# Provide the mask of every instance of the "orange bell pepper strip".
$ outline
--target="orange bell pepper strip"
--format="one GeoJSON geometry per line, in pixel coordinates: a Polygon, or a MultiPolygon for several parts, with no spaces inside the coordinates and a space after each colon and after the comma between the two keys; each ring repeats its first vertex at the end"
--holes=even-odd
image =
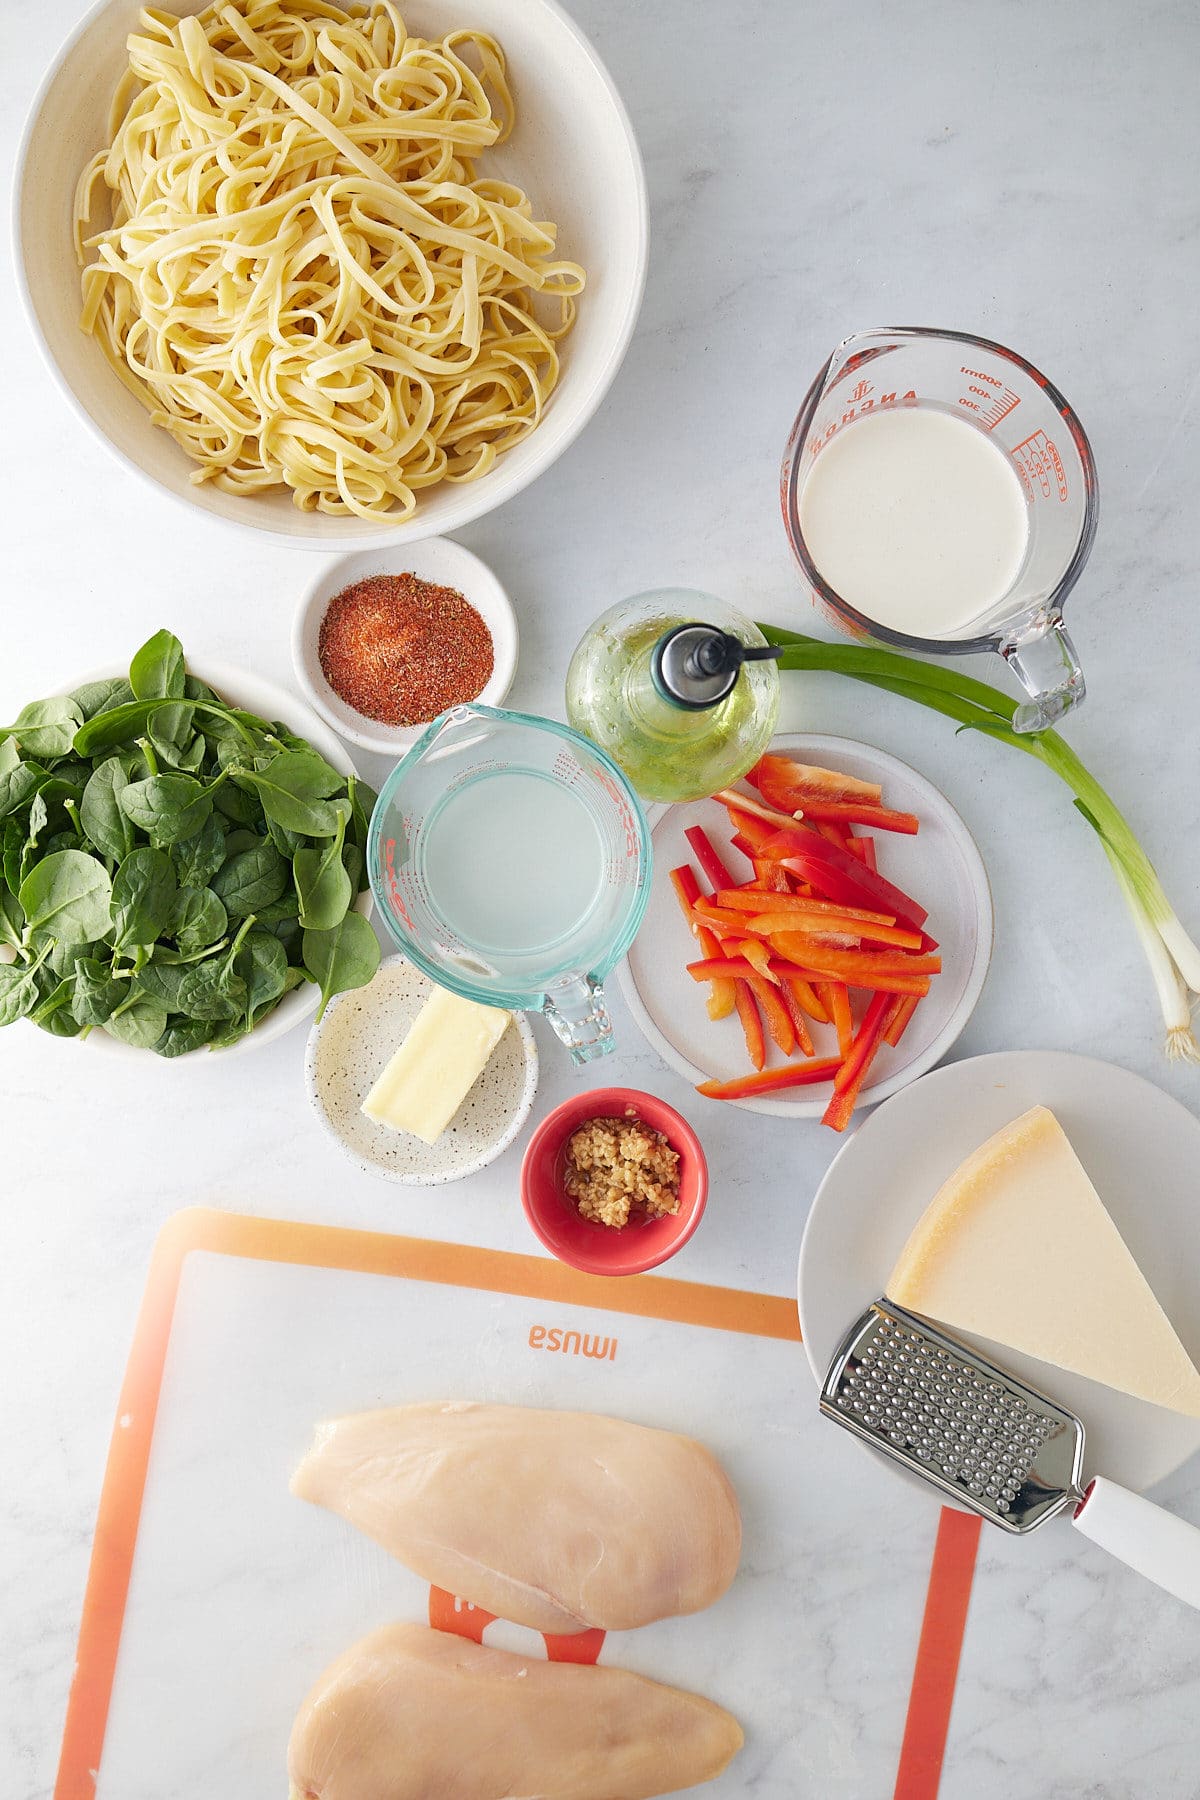
{"type": "Polygon", "coordinates": [[[778,989],[771,981],[760,976],[746,977],[746,983],[754,997],[767,1030],[784,1056],[791,1056],[796,1047],[796,1037],[790,1016],[781,999],[778,989]]]}
{"type": "MultiPolygon", "coordinates": [[[[807,1015],[817,1023],[826,1024],[830,1022],[829,1014],[815,987],[802,976],[795,974],[785,974],[781,976],[783,982],[784,990],[807,1015]]],[[[777,962],[775,966],[778,971],[780,966],[777,962]]]]}
{"type": "Polygon", "coordinates": [[[735,983],[735,1005],[745,1038],[748,1055],[754,1069],[761,1072],[765,1063],[765,1043],[762,1018],[753,992],[748,981],[739,979],[735,983]]]}
{"type": "Polygon", "coordinates": [[[893,1048],[898,1045],[920,1001],[920,996],[909,995],[900,997],[884,1034],[885,1040],[893,1048]]]}
{"type": "Polygon", "coordinates": [[[794,934],[779,934],[769,940],[779,957],[810,980],[821,982],[832,980],[842,982],[851,987],[902,993],[928,993],[928,976],[940,972],[940,957],[901,956],[891,960],[862,951],[827,948],[814,939],[794,934]]]}
{"type": "MultiPolygon", "coordinates": [[[[791,982],[780,982],[779,996],[792,1024],[797,1047],[803,1055],[811,1057],[816,1053],[804,1011],[793,989],[791,982]]],[[[772,976],[777,980],[781,978],[772,976]]]]}
{"type": "MultiPolygon", "coordinates": [[[[720,948],[716,937],[707,927],[697,922],[693,913],[693,906],[700,897],[699,886],[691,866],[685,865],[670,871],[670,879],[686,919],[697,940],[702,953],[707,957],[720,957],[720,948]]],[[[711,984],[707,1005],[708,1016],[715,1021],[728,1016],[734,1011],[735,994],[733,980],[717,977],[711,984]]]]}
{"type": "Polygon", "coordinates": [[[810,914],[815,917],[836,916],[840,919],[850,919],[864,923],[893,926],[897,923],[894,915],[862,909],[843,906],[835,902],[792,894],[779,897],[778,901],[772,900],[768,909],[761,900],[761,891],[743,887],[719,890],[710,903],[728,911],[746,911],[752,913],[765,911],[810,914]]]}
{"type": "Polygon", "coordinates": [[[845,1129],[872,1063],[884,1039],[884,1034],[894,1011],[895,1001],[885,993],[875,993],[854,1039],[850,1053],[842,1062],[834,1078],[834,1093],[821,1121],[839,1132],[845,1129]]]}
{"type": "MultiPolygon", "coordinates": [[[[797,911],[789,912],[765,910],[757,916],[747,915],[744,929],[749,935],[771,938],[781,932],[816,937],[821,940],[845,939],[847,948],[861,940],[887,946],[889,950],[920,953],[922,934],[894,927],[866,924],[844,915],[813,915],[797,911]]],[[[765,906],[770,907],[769,896],[765,906]]]]}
{"type": "Polygon", "coordinates": [[[732,789],[721,789],[712,797],[726,807],[736,828],[753,841],[754,834],[744,822],[748,819],[753,819],[773,826],[777,829],[794,827],[798,822],[797,814],[791,810],[781,811],[764,803],[754,796],[738,792],[732,789]]]}
{"type": "Polygon", "coordinates": [[[862,805],[852,802],[830,801],[811,799],[804,802],[804,817],[806,821],[847,827],[854,824],[909,835],[916,835],[920,829],[917,816],[874,805],[862,805]]]}
{"type": "Polygon", "coordinates": [[[823,820],[813,821],[814,830],[829,843],[847,853],[851,835],[848,828],[840,824],[823,820]]]}
{"type": "Polygon", "coordinates": [[[822,997],[828,1006],[836,1030],[840,1054],[844,1058],[849,1055],[853,1041],[853,1025],[848,987],[842,982],[829,982],[822,988],[822,997]]]}
{"type": "Polygon", "coordinates": [[[734,949],[734,939],[726,940],[722,948],[727,956],[735,954],[747,961],[756,972],[774,986],[779,987],[781,979],[771,968],[771,954],[768,946],[762,939],[751,938],[740,940],[734,949]]]}
{"type": "Polygon", "coordinates": [[[723,1082],[712,1080],[697,1085],[697,1092],[706,1097],[723,1100],[732,1100],[785,1090],[792,1087],[820,1083],[828,1080],[840,1066],[839,1058],[826,1058],[794,1063],[723,1082]]]}

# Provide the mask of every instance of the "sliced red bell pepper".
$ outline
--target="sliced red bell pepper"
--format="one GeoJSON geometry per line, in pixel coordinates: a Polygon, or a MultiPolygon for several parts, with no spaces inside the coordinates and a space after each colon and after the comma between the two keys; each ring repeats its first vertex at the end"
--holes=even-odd
{"type": "Polygon", "coordinates": [[[798,806],[804,809],[807,799],[854,800],[877,805],[882,801],[882,786],[835,771],[796,762],[791,759],[766,753],[746,776],[746,780],[760,792],[768,803],[785,811],[792,811],[798,806]]]}
{"type": "Polygon", "coordinates": [[[877,806],[861,805],[851,802],[814,800],[804,805],[804,817],[806,821],[847,826],[854,824],[915,836],[920,829],[917,816],[877,806]]]}
{"type": "Polygon", "coordinates": [[[830,982],[822,989],[822,999],[826,1001],[836,1030],[840,1054],[844,1058],[850,1054],[853,1040],[853,1025],[848,987],[842,982],[830,982]]]}
{"type": "Polygon", "coordinates": [[[883,1039],[884,1033],[894,1010],[894,1001],[885,993],[876,993],[869,1004],[849,1054],[842,1063],[834,1078],[834,1093],[823,1117],[823,1122],[838,1131],[845,1130],[867,1074],[883,1039]]]}
{"type": "Polygon", "coordinates": [[[814,1084],[827,1081],[841,1065],[837,1057],[800,1062],[723,1082],[713,1080],[697,1085],[697,1092],[708,1098],[731,1100],[784,1090],[797,1086],[814,1084]]]}
{"type": "Polygon", "coordinates": [[[733,878],[702,826],[693,826],[685,830],[685,838],[714,889],[728,888],[735,885],[733,878]]]}
{"type": "Polygon", "coordinates": [[[849,854],[850,833],[848,828],[840,824],[821,820],[813,820],[813,828],[825,841],[849,854]]]}
{"type": "Polygon", "coordinates": [[[849,852],[812,834],[798,830],[781,831],[763,848],[766,854],[779,857],[785,866],[813,885],[827,898],[891,913],[898,922],[920,931],[928,916],[927,911],[901,890],[868,868],[849,852]]]}
{"type": "Polygon", "coordinates": [[[765,1061],[765,1043],[762,1018],[753,992],[747,980],[736,980],[735,985],[735,1005],[745,1038],[749,1058],[754,1070],[762,1071],[765,1061]]]}
{"type": "Polygon", "coordinates": [[[753,863],[754,857],[754,847],[742,833],[735,832],[730,840],[733,848],[753,863]]]}
{"type": "Polygon", "coordinates": [[[873,838],[868,835],[855,838],[855,843],[860,846],[859,851],[860,858],[872,873],[877,873],[877,867],[876,846],[873,838]]]}
{"type": "Polygon", "coordinates": [[[884,1034],[886,1043],[894,1047],[898,1045],[920,1001],[920,997],[915,995],[900,996],[884,1034]]]}
{"type": "Polygon", "coordinates": [[[752,858],[756,881],[762,890],[778,894],[791,896],[791,885],[787,872],[779,861],[763,858],[752,858]]]}
{"type": "MultiPolygon", "coordinates": [[[[779,828],[777,820],[766,820],[731,806],[727,808],[731,825],[739,837],[750,846],[749,855],[758,855],[761,848],[779,828]]],[[[788,820],[793,825],[795,820],[788,820]]]]}

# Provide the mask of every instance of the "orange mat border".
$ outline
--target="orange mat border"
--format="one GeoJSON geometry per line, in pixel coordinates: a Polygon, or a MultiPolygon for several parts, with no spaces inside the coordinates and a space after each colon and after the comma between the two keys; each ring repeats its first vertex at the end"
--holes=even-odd
{"type": "Polygon", "coordinates": [[[939,1789],[976,1562],[982,1519],[944,1506],[938,1528],[893,1800],[935,1800],[939,1789]]]}
{"type": "MultiPolygon", "coordinates": [[[[179,1212],[166,1223],[156,1242],[121,1392],[101,1494],[53,1800],[94,1800],[135,1551],[158,1402],[182,1267],[193,1250],[251,1259],[398,1276],[707,1327],[787,1341],[801,1341],[795,1302],[790,1298],[648,1276],[612,1281],[582,1274],[549,1259],[401,1236],[245,1216],[198,1208],[179,1212]]],[[[896,1800],[933,1800],[941,1764],[961,1641],[937,1643],[944,1627],[952,1630],[957,1593],[966,1616],[961,1567],[941,1555],[945,1512],[931,1575],[896,1800]],[[925,1769],[925,1785],[901,1787],[906,1767],[925,1769]]]]}

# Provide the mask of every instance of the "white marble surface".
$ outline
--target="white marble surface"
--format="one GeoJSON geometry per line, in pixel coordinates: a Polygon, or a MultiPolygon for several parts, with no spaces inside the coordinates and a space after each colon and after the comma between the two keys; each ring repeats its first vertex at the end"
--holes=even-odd
{"type": "MultiPolygon", "coordinates": [[[[776,509],[777,458],[807,378],[845,330],[880,322],[944,323],[1012,342],[1061,383],[1092,434],[1104,492],[1100,536],[1071,612],[1092,695],[1069,735],[1133,815],[1183,913],[1200,927],[1195,495],[1200,475],[1193,338],[1200,263],[1195,92],[1200,16],[1183,0],[1132,8],[1116,0],[829,4],[573,0],[627,99],[646,155],[654,218],[650,279],[640,330],[604,411],[558,466],[516,502],[462,535],[500,571],[520,610],[524,651],[512,703],[558,713],[565,660],[584,622],[623,593],[670,581],[706,586],[783,624],[805,618],[776,509]]],[[[0,1794],[30,1800],[50,1790],[112,1409],[154,1233],[171,1211],[190,1202],[530,1248],[514,1189],[520,1147],[462,1188],[404,1194],[352,1171],[304,1110],[301,1033],[233,1065],[131,1065],[17,1027],[0,1038],[0,1303],[0,1618],[0,1794]]],[[[290,612],[311,564],[185,520],[87,441],[51,385],[4,283],[3,392],[8,423],[0,714],[169,622],[197,654],[245,662],[287,683],[290,612]]],[[[942,1790],[954,1800],[1033,1794],[1040,1800],[1188,1800],[1195,1795],[1200,1623],[1063,1532],[1018,1545],[985,1537],[942,1790]]],[[[1143,963],[1099,853],[1050,776],[996,746],[953,737],[941,720],[826,677],[790,682],[788,725],[867,736],[938,781],[976,832],[993,880],[999,924],[991,980],[957,1054],[1028,1045],[1082,1050],[1126,1063],[1200,1109],[1200,1075],[1162,1063],[1143,963]]],[[[911,1665],[916,1604],[936,1514],[913,1516],[838,1443],[821,1443],[797,1517],[853,1493],[852,1531],[807,1562],[793,1715],[831,1794],[887,1795],[902,1719],[874,1681],[888,1659],[911,1665]]],[[[708,1112],[619,1022],[622,1049],[601,1074],[655,1087],[701,1126],[715,1178],[705,1225],[672,1271],[685,1278],[787,1291],[806,1206],[834,1147],[820,1127],[708,1112]]],[[[76,0],[4,1],[0,91],[7,156],[42,65],[81,10],[76,0]]],[[[1193,1464],[1162,1496],[1200,1522],[1200,1471],[1193,1464]]],[[[573,1080],[546,1043],[541,1105],[563,1095],[573,1080]]]]}

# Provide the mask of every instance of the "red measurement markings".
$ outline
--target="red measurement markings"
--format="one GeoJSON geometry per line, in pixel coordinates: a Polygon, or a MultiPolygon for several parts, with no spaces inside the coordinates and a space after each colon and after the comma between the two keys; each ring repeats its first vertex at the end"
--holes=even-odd
{"type": "Polygon", "coordinates": [[[1059,502],[1066,502],[1070,493],[1065,469],[1054,443],[1039,429],[1013,448],[1011,454],[1028,478],[1033,493],[1047,500],[1056,497],[1059,502]]]}
{"type": "Polygon", "coordinates": [[[983,428],[990,432],[1020,404],[1020,396],[1007,387],[1000,378],[987,371],[961,366],[960,373],[966,380],[965,390],[959,396],[958,403],[961,408],[972,412],[983,428]]]}

